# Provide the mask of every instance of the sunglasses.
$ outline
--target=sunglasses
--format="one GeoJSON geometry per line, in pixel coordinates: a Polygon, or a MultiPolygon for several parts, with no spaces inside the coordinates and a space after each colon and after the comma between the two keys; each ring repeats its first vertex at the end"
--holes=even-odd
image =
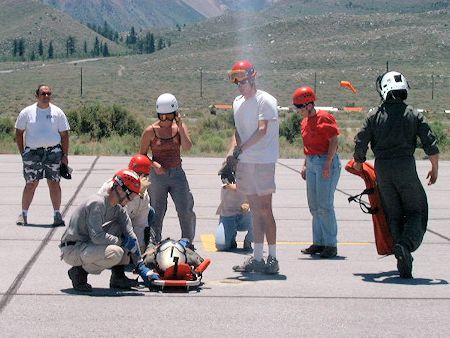
{"type": "Polygon", "coordinates": [[[299,110],[304,108],[310,103],[305,103],[307,104],[294,104],[295,107],[299,110]]]}
{"type": "Polygon", "coordinates": [[[38,95],[45,96],[50,96],[53,94],[50,92],[42,92],[38,95]]]}
{"type": "Polygon", "coordinates": [[[237,81],[234,83],[238,86],[244,85],[248,83],[249,83],[249,79],[244,79],[246,80],[237,81]]]}
{"type": "Polygon", "coordinates": [[[175,119],[176,115],[176,113],[174,112],[167,114],[158,114],[158,117],[160,121],[166,121],[164,120],[173,121],[175,119]]]}

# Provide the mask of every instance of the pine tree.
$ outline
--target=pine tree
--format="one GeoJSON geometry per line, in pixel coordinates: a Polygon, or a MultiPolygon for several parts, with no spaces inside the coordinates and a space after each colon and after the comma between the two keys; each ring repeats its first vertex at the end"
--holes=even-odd
{"type": "Polygon", "coordinates": [[[136,44],[137,40],[137,37],[134,26],[132,26],[130,30],[129,39],[129,44],[133,44],[132,45],[136,44]]]}
{"type": "Polygon", "coordinates": [[[87,54],[87,42],[88,41],[84,40],[83,49],[84,54],[87,54]]]}
{"type": "Polygon", "coordinates": [[[49,59],[53,59],[54,57],[54,50],[52,41],[50,41],[48,51],[48,57],[49,59]]]}
{"type": "Polygon", "coordinates": [[[97,56],[100,55],[100,47],[98,37],[96,37],[95,40],[93,50],[92,52],[93,56],[97,56]]]}
{"type": "Polygon", "coordinates": [[[103,45],[102,53],[103,57],[108,57],[110,56],[108,46],[106,42],[103,45]]]}
{"type": "Polygon", "coordinates": [[[73,36],[69,36],[67,40],[66,41],[66,56],[68,57],[74,54],[76,50],[75,42],[76,42],[75,38],[73,36]]]}
{"type": "Polygon", "coordinates": [[[160,50],[164,48],[165,47],[164,42],[162,38],[159,38],[158,43],[158,50],[160,50]]]}
{"type": "Polygon", "coordinates": [[[43,44],[42,39],[39,40],[38,49],[38,54],[41,58],[43,56],[44,52],[43,44]]]}
{"type": "Polygon", "coordinates": [[[19,57],[23,58],[25,53],[25,43],[23,38],[20,38],[18,41],[18,46],[17,53],[19,57]]]}
{"type": "Polygon", "coordinates": [[[148,54],[154,53],[155,49],[154,40],[154,36],[152,33],[148,32],[145,37],[144,42],[144,52],[148,54]]]}
{"type": "Polygon", "coordinates": [[[16,57],[18,53],[18,43],[17,39],[15,39],[13,40],[13,44],[12,53],[13,57],[16,57]]]}

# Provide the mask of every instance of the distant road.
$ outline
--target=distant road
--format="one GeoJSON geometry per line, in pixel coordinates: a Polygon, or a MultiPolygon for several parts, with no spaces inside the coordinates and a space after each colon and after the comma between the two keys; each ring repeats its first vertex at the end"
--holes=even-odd
{"type": "Polygon", "coordinates": [[[36,66],[30,67],[29,66],[20,68],[4,70],[1,70],[0,73],[1,74],[11,73],[15,71],[27,70],[37,68],[42,68],[48,65],[64,64],[74,64],[88,62],[93,62],[98,61],[103,59],[105,58],[91,58],[87,59],[83,59],[66,62],[61,62],[57,63],[47,64],[44,63],[36,66]]]}

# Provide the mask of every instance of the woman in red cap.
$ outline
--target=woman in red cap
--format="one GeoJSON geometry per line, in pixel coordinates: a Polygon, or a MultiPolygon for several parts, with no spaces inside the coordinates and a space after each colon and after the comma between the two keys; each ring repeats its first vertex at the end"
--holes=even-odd
{"type": "Polygon", "coordinates": [[[331,258],[337,256],[337,225],[334,208],[334,194],[339,179],[341,167],[339,158],[337,154],[339,130],[334,116],[326,111],[316,111],[315,106],[316,96],[313,89],[307,86],[302,86],[293,92],[293,103],[296,110],[302,114],[301,131],[303,141],[305,158],[301,173],[302,178],[306,180],[308,205],[313,218],[312,222],[313,234],[313,244],[300,252],[307,254],[320,254],[320,258],[331,258]]]}

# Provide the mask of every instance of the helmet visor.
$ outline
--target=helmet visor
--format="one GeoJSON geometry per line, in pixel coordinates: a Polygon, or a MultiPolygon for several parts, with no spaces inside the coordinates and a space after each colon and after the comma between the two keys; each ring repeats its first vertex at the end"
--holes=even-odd
{"type": "Polygon", "coordinates": [[[158,118],[160,121],[164,121],[169,120],[167,121],[172,121],[174,120],[176,116],[176,112],[173,112],[165,114],[158,113],[158,118]]]}
{"type": "Polygon", "coordinates": [[[249,77],[248,72],[245,70],[233,70],[228,72],[228,77],[229,81],[233,83],[237,83],[246,79],[249,77]]]}

